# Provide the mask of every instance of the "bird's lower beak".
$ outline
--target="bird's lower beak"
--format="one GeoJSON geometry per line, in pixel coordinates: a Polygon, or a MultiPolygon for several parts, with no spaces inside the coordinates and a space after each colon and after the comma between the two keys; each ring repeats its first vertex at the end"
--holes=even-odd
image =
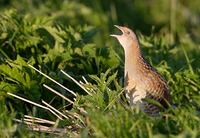
{"type": "Polygon", "coordinates": [[[123,27],[116,25],[114,25],[115,27],[119,29],[122,33],[123,34],[119,35],[111,34],[110,36],[118,38],[116,37],[118,37],[122,35],[123,35],[124,31],[123,32],[123,27]]]}

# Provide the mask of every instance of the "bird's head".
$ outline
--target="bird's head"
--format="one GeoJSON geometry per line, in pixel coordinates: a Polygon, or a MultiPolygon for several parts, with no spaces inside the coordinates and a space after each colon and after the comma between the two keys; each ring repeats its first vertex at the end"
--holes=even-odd
{"type": "Polygon", "coordinates": [[[116,25],[114,25],[115,27],[119,29],[122,33],[121,35],[117,35],[113,34],[109,36],[111,36],[117,38],[120,43],[124,49],[125,49],[129,47],[134,43],[138,41],[137,40],[135,33],[130,29],[129,28],[116,25]]]}

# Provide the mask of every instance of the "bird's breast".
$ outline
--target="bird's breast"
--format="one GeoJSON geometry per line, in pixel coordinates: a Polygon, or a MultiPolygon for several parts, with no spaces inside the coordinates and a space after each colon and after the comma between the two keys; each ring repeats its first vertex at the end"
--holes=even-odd
{"type": "Polygon", "coordinates": [[[132,105],[133,106],[137,104],[142,104],[142,99],[144,99],[147,95],[146,91],[142,89],[141,88],[136,86],[135,88],[131,89],[126,89],[126,96],[131,106],[132,105]]]}

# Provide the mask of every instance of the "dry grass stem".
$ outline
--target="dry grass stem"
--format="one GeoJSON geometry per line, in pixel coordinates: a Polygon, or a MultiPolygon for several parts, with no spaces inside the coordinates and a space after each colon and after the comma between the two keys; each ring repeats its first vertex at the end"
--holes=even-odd
{"type": "Polygon", "coordinates": [[[55,90],[54,89],[50,87],[45,84],[42,85],[49,90],[62,98],[72,104],[74,104],[74,102],[69,99],[55,90]]]}
{"type": "Polygon", "coordinates": [[[8,92],[7,94],[21,100],[36,106],[44,109],[49,111],[53,114],[60,119],[63,119],[61,118],[53,111],[49,108],[39,104],[31,101],[29,100],[16,95],[8,92]]]}
{"type": "Polygon", "coordinates": [[[39,73],[47,78],[61,87],[69,92],[75,96],[77,96],[73,91],[67,88],[61,84],[50,77],[37,69],[31,65],[29,64],[27,65],[39,73]]]}
{"type": "Polygon", "coordinates": [[[39,104],[31,101],[29,100],[16,95],[8,92],[7,94],[21,100],[29,103],[44,109],[49,110],[49,108],[39,104]]]}
{"type": "Polygon", "coordinates": [[[42,99],[42,103],[46,105],[48,107],[56,112],[62,116],[67,119],[70,119],[68,117],[59,111],[49,104],[43,100],[42,99]]]}
{"type": "Polygon", "coordinates": [[[81,84],[68,74],[62,70],[60,71],[69,78],[81,88],[87,93],[87,94],[92,95],[87,89],[84,89],[86,88],[81,85],[81,84]]]}
{"type": "Polygon", "coordinates": [[[59,135],[63,134],[67,132],[67,129],[65,128],[58,128],[50,127],[38,124],[35,124],[30,122],[24,121],[17,119],[12,119],[16,122],[26,124],[30,130],[35,131],[47,133],[51,133],[54,134],[59,135]]]}
{"type": "Polygon", "coordinates": [[[86,84],[89,84],[85,77],[83,75],[82,77],[86,84]]]}
{"type": "Polygon", "coordinates": [[[27,119],[33,120],[34,121],[38,121],[38,123],[44,123],[48,124],[55,125],[55,123],[56,122],[45,119],[35,117],[27,115],[23,116],[25,117],[24,120],[27,119]]]}

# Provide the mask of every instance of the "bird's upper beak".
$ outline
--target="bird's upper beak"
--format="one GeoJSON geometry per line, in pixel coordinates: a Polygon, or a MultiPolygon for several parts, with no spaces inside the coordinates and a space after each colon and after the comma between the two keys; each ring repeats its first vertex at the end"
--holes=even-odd
{"type": "Polygon", "coordinates": [[[122,33],[123,34],[119,35],[111,34],[110,36],[117,38],[125,33],[124,32],[124,31],[122,26],[114,25],[115,27],[119,29],[122,33]]]}

